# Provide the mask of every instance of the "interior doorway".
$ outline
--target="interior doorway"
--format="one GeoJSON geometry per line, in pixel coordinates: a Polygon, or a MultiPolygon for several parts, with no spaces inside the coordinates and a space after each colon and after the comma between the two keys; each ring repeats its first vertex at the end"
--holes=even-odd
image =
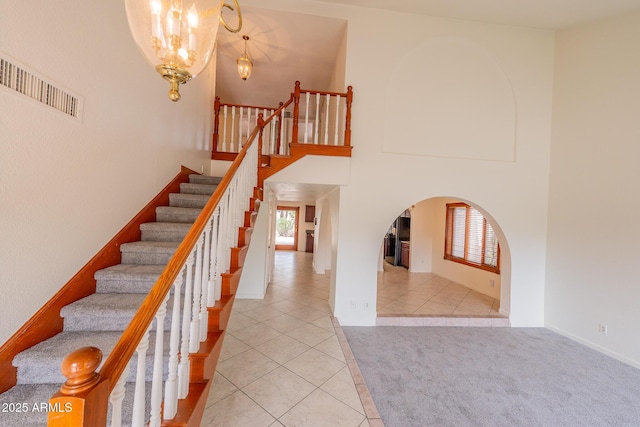
{"type": "Polygon", "coordinates": [[[298,229],[299,207],[295,207],[277,206],[275,229],[275,250],[297,250],[298,244],[298,229]]]}

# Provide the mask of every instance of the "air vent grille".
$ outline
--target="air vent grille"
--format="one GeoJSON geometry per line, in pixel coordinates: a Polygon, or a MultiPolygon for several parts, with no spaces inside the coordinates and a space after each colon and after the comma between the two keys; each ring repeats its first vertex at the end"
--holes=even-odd
{"type": "Polygon", "coordinates": [[[79,120],[81,116],[82,98],[59,86],[35,72],[29,69],[3,53],[0,53],[0,87],[25,96],[43,105],[58,111],[69,117],[79,120]]]}

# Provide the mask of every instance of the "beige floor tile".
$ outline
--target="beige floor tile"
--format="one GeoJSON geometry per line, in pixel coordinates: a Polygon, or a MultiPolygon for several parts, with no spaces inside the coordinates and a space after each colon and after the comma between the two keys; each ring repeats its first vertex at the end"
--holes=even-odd
{"type": "Polygon", "coordinates": [[[318,319],[310,323],[316,326],[320,327],[332,333],[334,333],[334,327],[330,316],[326,316],[318,319]]]}
{"type": "Polygon", "coordinates": [[[287,335],[300,341],[312,347],[317,345],[324,341],[334,334],[334,333],[309,323],[306,323],[301,326],[286,333],[287,335]]]}
{"type": "Polygon", "coordinates": [[[237,331],[230,332],[234,337],[247,344],[255,346],[274,338],[282,334],[281,332],[262,323],[259,323],[237,331]]]}
{"type": "Polygon", "coordinates": [[[304,305],[298,303],[287,299],[284,299],[278,302],[268,305],[278,310],[283,313],[288,313],[295,310],[300,309],[304,307],[304,305]]]}
{"type": "Polygon", "coordinates": [[[208,408],[205,412],[201,424],[203,426],[230,427],[266,427],[272,425],[275,420],[272,416],[252,400],[239,390],[231,395],[208,408]]]}
{"type": "Polygon", "coordinates": [[[216,371],[206,404],[207,408],[236,392],[239,389],[229,381],[221,374],[216,371]]]}
{"type": "Polygon", "coordinates": [[[355,427],[359,426],[364,418],[363,415],[323,391],[318,389],[288,412],[279,420],[287,427],[355,427]]]}
{"type": "Polygon", "coordinates": [[[276,362],[282,365],[293,359],[308,350],[311,347],[297,340],[286,335],[281,335],[273,339],[255,347],[255,349],[276,362]]]}
{"type": "Polygon", "coordinates": [[[227,332],[236,332],[247,327],[255,325],[259,323],[258,321],[247,316],[239,312],[234,311],[231,315],[227,327],[227,332]]]}
{"type": "Polygon", "coordinates": [[[342,362],[346,362],[344,354],[341,346],[338,340],[336,335],[333,335],[313,348],[320,351],[342,362]]]}
{"type": "Polygon", "coordinates": [[[271,318],[279,316],[283,314],[283,312],[277,309],[270,305],[263,305],[259,307],[252,310],[246,311],[242,313],[246,316],[252,318],[260,322],[262,322],[271,318]]]}
{"type": "Polygon", "coordinates": [[[302,322],[297,318],[294,317],[287,314],[283,314],[263,322],[263,324],[284,333],[288,332],[301,326],[302,322]]]}
{"type": "Polygon", "coordinates": [[[321,385],[335,374],[347,364],[343,363],[315,349],[310,349],[299,356],[286,363],[284,366],[311,383],[317,386],[321,385]]]}
{"type": "Polygon", "coordinates": [[[317,388],[313,385],[287,369],[280,367],[243,388],[243,392],[273,416],[279,418],[317,388]]]}
{"type": "Polygon", "coordinates": [[[290,315],[306,322],[312,322],[318,319],[327,315],[328,314],[320,310],[310,307],[303,307],[303,308],[287,313],[290,315]]]}
{"type": "Polygon", "coordinates": [[[241,353],[251,348],[250,346],[244,343],[233,336],[231,334],[227,334],[224,339],[223,346],[219,357],[219,361],[222,361],[241,353]]]}
{"type": "Polygon", "coordinates": [[[251,349],[238,355],[224,361],[218,364],[217,371],[237,387],[242,388],[266,374],[277,368],[280,365],[256,350],[251,349]]]}
{"type": "Polygon", "coordinates": [[[346,366],[335,375],[323,384],[320,388],[335,398],[344,403],[364,415],[365,413],[357,390],[350,373],[349,368],[346,366]]]}

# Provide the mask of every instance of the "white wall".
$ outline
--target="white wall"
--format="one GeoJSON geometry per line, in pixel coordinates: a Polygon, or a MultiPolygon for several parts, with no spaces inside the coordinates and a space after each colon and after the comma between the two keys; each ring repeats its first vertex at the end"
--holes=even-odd
{"type": "Polygon", "coordinates": [[[510,273],[501,279],[512,282],[511,294],[501,301],[514,326],[543,326],[549,157],[554,44],[554,34],[550,31],[486,24],[301,0],[263,0],[261,6],[348,19],[346,84],[353,86],[351,184],[340,189],[338,246],[335,267],[335,314],[344,325],[374,325],[375,321],[377,263],[381,237],[398,213],[417,201],[444,195],[474,202],[486,209],[501,226],[512,258],[502,266],[510,273]],[[431,126],[429,113],[437,100],[430,99],[423,89],[441,81],[452,98],[462,102],[470,98],[456,91],[456,82],[471,82],[468,93],[485,98],[473,99],[476,110],[460,107],[458,116],[453,102],[447,102],[449,127],[431,126]],[[479,127],[472,114],[483,106],[507,119],[505,126],[513,131],[511,137],[502,129],[479,127]],[[485,82],[502,89],[500,100],[493,102],[482,89],[485,82]],[[413,120],[402,120],[404,139],[395,138],[395,130],[404,113],[413,120]],[[483,146],[490,156],[480,156],[469,143],[483,146]],[[455,141],[457,150],[433,151],[455,141]],[[465,63],[467,68],[456,68],[453,80],[446,80],[452,68],[465,63]],[[441,69],[432,68],[434,58],[447,63],[441,69]],[[481,80],[477,79],[474,65],[482,67],[481,80]],[[414,67],[398,67],[410,58],[414,67]],[[494,146],[492,136],[500,135],[499,146],[494,146]],[[425,83],[422,71],[432,80],[425,83]],[[469,138],[468,143],[460,143],[463,137],[469,138]]]}
{"type": "Polygon", "coordinates": [[[52,81],[76,93],[84,99],[84,113],[81,122],[75,122],[12,93],[0,89],[0,289],[5,303],[0,311],[0,344],[8,338],[70,278],[167,183],[179,172],[181,163],[195,170],[208,169],[211,128],[212,73],[206,71],[181,89],[182,101],[173,104],[167,97],[168,85],[145,60],[135,45],[129,31],[123,2],[90,2],[74,0],[55,2],[40,0],[25,2],[0,0],[0,50],[52,81]]]}
{"type": "Polygon", "coordinates": [[[637,334],[640,321],[640,259],[638,215],[640,208],[640,152],[638,118],[640,114],[640,58],[637,53],[640,36],[640,12],[564,31],[557,33],[551,162],[549,217],[549,238],[547,262],[547,285],[545,299],[545,324],[554,329],[640,367],[640,341],[637,334]],[[600,323],[608,325],[608,335],[598,333],[600,323]]]}

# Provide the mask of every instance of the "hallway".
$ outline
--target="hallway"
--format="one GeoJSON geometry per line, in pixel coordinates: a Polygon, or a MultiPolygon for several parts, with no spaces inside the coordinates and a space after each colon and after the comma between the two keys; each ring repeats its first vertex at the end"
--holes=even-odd
{"type": "Polygon", "coordinates": [[[314,275],[312,268],[312,254],[292,251],[277,251],[272,281],[263,300],[236,300],[234,306],[214,380],[201,425],[218,427],[305,426],[376,427],[382,424],[339,325],[333,322],[328,304],[329,292],[329,275],[314,275]]]}

